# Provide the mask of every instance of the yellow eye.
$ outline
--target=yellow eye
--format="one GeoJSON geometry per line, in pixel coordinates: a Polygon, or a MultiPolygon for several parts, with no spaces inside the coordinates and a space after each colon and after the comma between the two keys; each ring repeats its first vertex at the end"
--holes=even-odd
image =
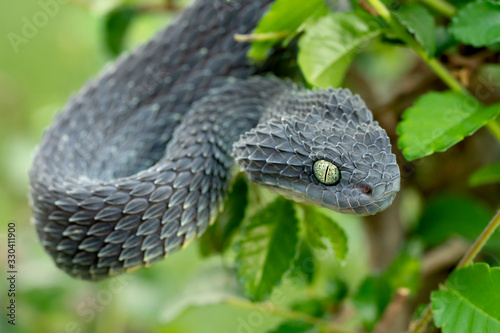
{"type": "Polygon", "coordinates": [[[337,166],[330,162],[325,160],[319,160],[314,163],[313,167],[313,171],[316,178],[322,183],[326,185],[332,185],[338,182],[340,178],[340,172],[337,166]]]}

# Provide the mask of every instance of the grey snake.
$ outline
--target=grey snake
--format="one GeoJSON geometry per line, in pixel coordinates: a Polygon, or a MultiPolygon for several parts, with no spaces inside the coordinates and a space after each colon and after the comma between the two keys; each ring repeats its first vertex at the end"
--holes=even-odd
{"type": "Polygon", "coordinates": [[[400,172],[388,137],[359,96],[345,89],[308,90],[269,75],[256,75],[246,56],[249,44],[234,41],[234,33],[250,34],[273,0],[198,0],[149,42],[111,64],[72,98],[56,117],[35,151],[30,177],[30,199],[33,212],[32,220],[42,244],[59,268],[72,276],[88,280],[98,280],[151,264],[186,246],[205,231],[218,214],[232,180],[235,161],[251,181],[270,188],[290,199],[326,207],[342,213],[365,215],[375,214],[390,205],[399,189],[400,172]]]}

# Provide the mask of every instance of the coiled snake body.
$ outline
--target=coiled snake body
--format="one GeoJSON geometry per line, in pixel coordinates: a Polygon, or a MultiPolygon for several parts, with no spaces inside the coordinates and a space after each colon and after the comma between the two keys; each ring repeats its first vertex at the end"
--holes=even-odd
{"type": "Polygon", "coordinates": [[[156,262],[188,244],[203,233],[217,215],[231,181],[231,170],[235,159],[252,181],[270,187],[292,199],[324,206],[340,212],[364,215],[373,214],[389,206],[399,188],[399,170],[386,133],[375,121],[362,100],[347,90],[335,89],[308,91],[272,77],[251,76],[254,71],[246,59],[247,44],[235,42],[232,35],[250,33],[273,0],[198,0],[167,28],[156,35],[149,43],[111,65],[73,97],[46,132],[36,152],[30,173],[33,222],[43,245],[59,267],[74,277],[97,280],[156,262]]]}

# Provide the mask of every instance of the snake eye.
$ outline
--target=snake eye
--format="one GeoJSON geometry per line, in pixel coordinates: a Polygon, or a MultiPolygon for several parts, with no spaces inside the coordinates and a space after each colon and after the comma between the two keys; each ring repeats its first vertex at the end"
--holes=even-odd
{"type": "Polygon", "coordinates": [[[328,161],[324,160],[319,160],[314,163],[313,167],[313,171],[316,178],[322,183],[326,185],[332,185],[336,183],[340,180],[340,173],[338,167],[332,163],[328,161]]]}

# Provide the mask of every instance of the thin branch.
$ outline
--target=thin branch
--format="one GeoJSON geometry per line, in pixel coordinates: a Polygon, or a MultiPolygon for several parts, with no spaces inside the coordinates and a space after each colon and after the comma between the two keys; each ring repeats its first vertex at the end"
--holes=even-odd
{"type": "Polygon", "coordinates": [[[449,18],[450,18],[456,15],[457,11],[456,7],[443,0],[419,0],[424,3],[431,8],[445,16],[449,18]]]}
{"type": "Polygon", "coordinates": [[[481,250],[497,228],[500,224],[500,209],[480,235],[476,240],[472,246],[464,256],[455,269],[458,269],[467,266],[472,263],[474,259],[481,250]]]}
{"type": "Polygon", "coordinates": [[[282,31],[280,32],[269,32],[265,33],[245,34],[236,34],[234,35],[234,39],[239,42],[263,41],[271,41],[283,39],[290,35],[290,31],[282,31]]]}
{"type": "Polygon", "coordinates": [[[467,93],[467,91],[436,58],[431,58],[407,30],[392,14],[380,0],[367,0],[390,27],[394,33],[418,54],[434,71],[452,90],[467,93]]]}
{"type": "MultiPolygon", "coordinates": [[[[472,263],[474,259],[484,246],[494,232],[500,224],[500,210],[499,210],[483,231],[481,234],[463,257],[455,269],[459,269],[467,266],[472,263]]],[[[426,328],[428,324],[432,319],[432,308],[430,302],[420,317],[414,324],[413,329],[410,329],[410,332],[415,333],[422,333],[426,328]]]]}
{"type": "Polygon", "coordinates": [[[489,130],[497,139],[500,143],[500,125],[496,119],[492,119],[494,120],[489,121],[486,125],[489,130]]]}

